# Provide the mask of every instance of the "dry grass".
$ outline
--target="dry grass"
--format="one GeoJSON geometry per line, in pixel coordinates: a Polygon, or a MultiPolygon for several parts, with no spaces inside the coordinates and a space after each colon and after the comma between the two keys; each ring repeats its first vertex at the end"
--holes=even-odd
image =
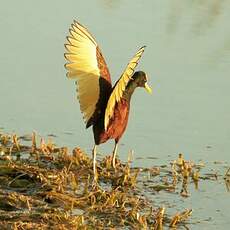
{"type": "MultiPolygon", "coordinates": [[[[1,133],[0,136],[0,223],[1,229],[103,229],[120,229],[124,228],[137,229],[162,229],[164,225],[174,227],[183,223],[188,219],[193,210],[185,210],[171,217],[167,215],[167,211],[165,207],[154,207],[152,203],[145,195],[145,191],[149,190],[154,191],[164,190],[169,192],[173,192],[178,188],[181,190],[180,195],[186,197],[190,195],[188,185],[193,182],[197,188],[200,179],[199,174],[200,167],[191,162],[183,160],[183,155],[180,153],[178,159],[172,162],[168,170],[161,171],[161,167],[155,167],[147,169],[139,168],[131,168],[129,163],[123,165],[118,159],[116,171],[113,170],[110,164],[111,160],[109,156],[97,162],[98,171],[99,187],[92,187],[92,161],[84,151],[79,148],[74,148],[71,154],[67,147],[56,147],[50,140],[46,143],[44,139],[41,139],[39,144],[36,143],[37,138],[34,132],[31,137],[31,142],[30,146],[19,144],[24,137],[19,138],[15,135],[9,135],[1,133]],[[149,183],[148,180],[143,180],[143,175],[147,175],[152,178],[159,177],[158,183],[149,183]]],[[[228,171],[225,175],[227,179],[228,171]]]]}

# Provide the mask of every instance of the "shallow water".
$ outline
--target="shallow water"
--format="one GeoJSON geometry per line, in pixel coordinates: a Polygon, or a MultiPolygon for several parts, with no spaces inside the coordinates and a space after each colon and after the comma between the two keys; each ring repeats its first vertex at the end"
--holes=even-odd
{"type": "MultiPolygon", "coordinates": [[[[229,20],[230,0],[219,1],[215,0],[203,1],[151,1],[147,2],[133,1],[118,1],[104,0],[79,2],[70,0],[67,4],[63,1],[53,3],[44,1],[34,2],[24,0],[13,4],[7,2],[1,4],[0,13],[1,40],[0,45],[0,76],[1,88],[0,115],[1,121],[0,125],[5,131],[21,133],[30,133],[34,130],[43,136],[50,134],[56,134],[55,142],[72,146],[78,145],[90,152],[93,142],[91,130],[85,131],[78,104],[75,100],[75,84],[65,78],[63,47],[70,23],[75,19],[85,25],[95,36],[106,58],[114,82],[117,80],[130,58],[140,46],[147,45],[146,51],[142,58],[138,68],[147,72],[153,89],[153,96],[148,95],[141,89],[137,90],[133,96],[131,112],[128,129],[121,141],[120,156],[123,160],[127,159],[127,152],[133,148],[135,158],[144,157],[133,164],[147,167],[176,158],[179,152],[184,152],[186,159],[202,160],[211,166],[214,161],[224,161],[226,165],[230,164],[229,150],[230,130],[229,116],[230,112],[229,90],[230,80],[230,33],[229,20]],[[158,159],[148,159],[153,157],[158,159]]],[[[204,190],[193,193],[189,199],[177,200],[178,204],[184,207],[190,206],[194,209],[193,216],[212,217],[209,222],[202,224],[202,229],[225,229],[230,222],[227,214],[230,209],[229,195],[223,185],[217,186],[210,183],[204,190]]],[[[113,146],[112,142],[99,147],[102,153],[110,153],[113,146]]],[[[200,229],[201,225],[197,224],[191,229],[200,229]]],[[[160,194],[159,199],[165,199],[164,195],[160,194]]]]}

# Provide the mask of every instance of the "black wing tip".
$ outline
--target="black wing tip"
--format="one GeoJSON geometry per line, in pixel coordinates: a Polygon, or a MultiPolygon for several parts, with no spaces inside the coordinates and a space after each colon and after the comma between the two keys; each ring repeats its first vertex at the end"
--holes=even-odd
{"type": "MultiPolygon", "coordinates": [[[[64,65],[65,69],[69,70],[67,68],[67,65],[70,63],[65,63],[64,65]]],[[[69,71],[68,70],[68,72],[69,72],[69,71]]]]}
{"type": "Polygon", "coordinates": [[[85,28],[80,22],[74,19],[73,22],[74,25],[78,27],[79,26],[85,28]]]}
{"type": "Polygon", "coordinates": [[[76,33],[74,29],[72,27],[70,28],[69,29],[69,34],[71,34],[71,36],[74,31],[76,33]]]}
{"type": "Polygon", "coordinates": [[[67,43],[65,44],[64,45],[64,46],[67,52],[68,51],[69,53],[69,49],[68,46],[72,45],[67,43]]]}
{"type": "Polygon", "coordinates": [[[64,53],[64,57],[67,61],[68,60],[67,57],[67,55],[70,53],[64,53]]]}
{"type": "Polygon", "coordinates": [[[139,49],[144,49],[148,46],[144,45],[139,49]]]}
{"type": "Polygon", "coordinates": [[[79,23],[75,18],[73,21],[73,24],[78,25],[79,23]]]}

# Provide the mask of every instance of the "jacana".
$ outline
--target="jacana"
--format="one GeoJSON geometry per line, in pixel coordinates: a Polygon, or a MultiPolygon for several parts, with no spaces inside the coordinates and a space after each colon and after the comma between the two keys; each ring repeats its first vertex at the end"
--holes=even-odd
{"type": "Polygon", "coordinates": [[[77,90],[77,97],[79,101],[82,114],[87,128],[91,126],[93,127],[94,138],[95,144],[93,150],[93,163],[94,181],[97,181],[96,160],[96,146],[110,139],[115,139],[115,145],[112,156],[112,165],[115,169],[115,162],[118,144],[127,126],[129,114],[131,97],[134,91],[138,87],[144,87],[148,93],[153,92],[147,83],[147,76],[145,72],[141,71],[134,72],[136,66],[144,51],[145,46],[140,48],[129,62],[121,76],[112,88],[110,73],[100,49],[96,41],[86,28],[79,23],[75,21],[71,25],[65,46],[67,51],[64,55],[67,61],[65,67],[67,70],[67,77],[76,80],[77,90]]]}

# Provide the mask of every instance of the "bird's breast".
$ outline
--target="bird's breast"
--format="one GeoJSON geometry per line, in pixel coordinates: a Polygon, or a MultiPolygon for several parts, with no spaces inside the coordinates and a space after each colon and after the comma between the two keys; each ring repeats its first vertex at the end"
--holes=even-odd
{"type": "Polygon", "coordinates": [[[126,128],[128,122],[129,110],[129,102],[123,98],[119,101],[121,102],[117,102],[114,109],[114,114],[112,118],[110,120],[107,130],[102,130],[100,134],[99,135],[99,142],[101,143],[105,142],[109,139],[114,139],[118,141],[120,139],[124,132],[126,128]]]}

